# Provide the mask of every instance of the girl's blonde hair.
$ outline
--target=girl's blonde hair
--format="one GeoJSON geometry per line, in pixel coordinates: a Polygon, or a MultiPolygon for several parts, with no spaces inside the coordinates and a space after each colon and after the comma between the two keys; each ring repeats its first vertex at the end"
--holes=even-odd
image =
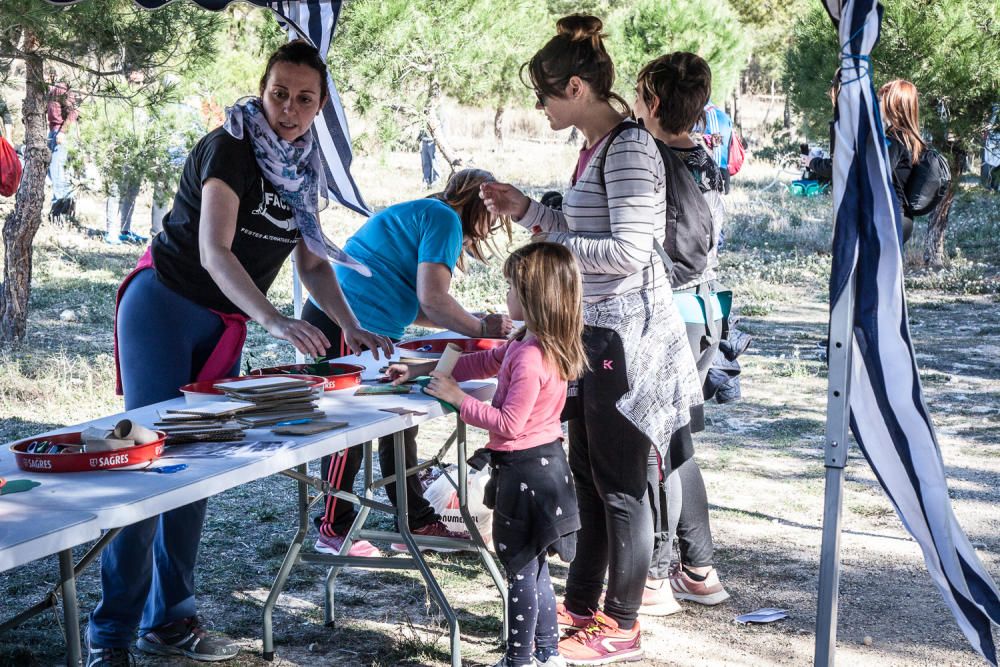
{"type": "Polygon", "coordinates": [[[925,146],[920,134],[918,96],[918,92],[913,83],[901,79],[897,79],[882,86],[878,93],[881,112],[888,126],[888,130],[894,132],[902,143],[906,146],[911,155],[911,163],[915,165],[919,160],[925,146]]]}
{"type": "Polygon", "coordinates": [[[502,273],[515,291],[524,312],[525,327],[515,333],[513,337],[522,338],[527,328],[538,340],[546,361],[554,365],[563,380],[573,380],[579,377],[588,366],[582,339],[583,327],[582,280],[575,258],[569,250],[561,245],[549,242],[534,242],[517,249],[507,258],[502,273]]]}
{"type": "MultiPolygon", "coordinates": [[[[454,173],[449,179],[443,192],[437,193],[431,196],[440,200],[457,210],[462,223],[463,236],[472,241],[468,252],[479,261],[486,261],[488,257],[484,247],[496,254],[497,250],[490,238],[494,232],[504,230],[509,242],[512,237],[510,216],[501,216],[494,218],[488,211],[480,195],[480,185],[497,180],[490,172],[479,169],[465,169],[454,173]]],[[[465,271],[464,252],[459,256],[458,267],[465,271]]]]}

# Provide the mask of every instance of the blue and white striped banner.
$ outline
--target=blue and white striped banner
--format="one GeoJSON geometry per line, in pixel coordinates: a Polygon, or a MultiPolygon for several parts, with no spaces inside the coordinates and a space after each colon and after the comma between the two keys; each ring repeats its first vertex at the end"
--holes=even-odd
{"type": "Polygon", "coordinates": [[[892,187],[885,141],[868,58],[879,38],[881,7],[873,0],[823,0],[828,12],[839,28],[842,72],[836,119],[833,187],[835,228],[830,289],[831,311],[854,283],[852,366],[850,370],[850,426],[857,442],[905,526],[919,544],[932,579],[973,647],[993,665],[998,665],[991,624],[1000,623],[1000,594],[958,523],[949,498],[943,461],[922,391],[909,331],[901,251],[901,212],[892,187]]]}
{"type": "MultiPolygon", "coordinates": [[[[347,122],[339,95],[332,79],[328,76],[330,98],[320,115],[314,122],[314,128],[320,143],[330,195],[344,206],[364,215],[370,215],[371,211],[365,202],[350,172],[353,157],[347,122]]],[[[323,57],[327,57],[342,3],[342,0],[293,0],[285,1],[263,0],[243,0],[252,4],[270,9],[288,29],[290,38],[303,37],[315,45],[323,57]]],[[[235,0],[189,0],[206,9],[216,11],[221,10],[235,0]]],[[[176,0],[132,0],[135,4],[146,9],[158,9],[176,0]]],[[[83,0],[46,0],[55,5],[71,5],[83,0]]]]}
{"type": "MultiPolygon", "coordinates": [[[[347,121],[339,95],[332,77],[327,74],[330,97],[322,112],[313,123],[321,147],[330,194],[343,205],[363,215],[370,215],[371,211],[365,202],[350,172],[353,157],[347,121]]],[[[267,6],[288,26],[290,38],[301,36],[313,43],[323,57],[327,57],[342,4],[341,0],[295,0],[283,2],[268,2],[267,6]]]]}

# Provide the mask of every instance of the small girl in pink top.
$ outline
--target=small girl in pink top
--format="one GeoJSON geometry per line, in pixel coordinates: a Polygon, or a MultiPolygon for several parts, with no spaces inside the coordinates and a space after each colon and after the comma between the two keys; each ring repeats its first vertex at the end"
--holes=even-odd
{"type": "MultiPolygon", "coordinates": [[[[545,558],[552,552],[568,563],[577,551],[575,533],[580,527],[574,484],[562,443],[561,414],[566,399],[567,381],[577,379],[587,365],[581,337],[583,328],[581,277],[573,255],[562,245],[540,241],[518,249],[507,259],[503,271],[509,286],[507,301],[510,318],[526,322],[503,347],[463,356],[450,377],[434,373],[426,392],[459,408],[461,418],[467,423],[489,431],[492,471],[484,500],[493,510],[493,538],[497,555],[506,570],[508,579],[507,609],[510,621],[506,652],[497,667],[531,665],[558,667],[567,664],[558,653],[556,602],[545,558]],[[464,393],[457,382],[497,375],[498,384],[490,406],[464,393]]],[[[388,369],[397,384],[428,370],[427,365],[409,367],[397,363],[388,369]]]]}

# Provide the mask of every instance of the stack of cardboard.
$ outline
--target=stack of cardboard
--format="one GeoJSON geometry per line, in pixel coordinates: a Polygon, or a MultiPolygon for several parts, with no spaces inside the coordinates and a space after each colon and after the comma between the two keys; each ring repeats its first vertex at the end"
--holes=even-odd
{"type": "Polygon", "coordinates": [[[160,412],[160,420],[154,426],[168,434],[167,444],[197,442],[241,440],[244,436],[244,429],[271,426],[281,422],[323,418],[325,414],[316,407],[323,388],[314,388],[308,380],[296,378],[264,376],[214,384],[226,397],[221,400],[190,405],[160,412]]]}
{"type": "Polygon", "coordinates": [[[323,388],[314,388],[308,380],[295,378],[262,376],[258,378],[251,378],[216,384],[216,388],[221,390],[234,403],[249,403],[250,407],[239,410],[235,416],[237,421],[246,428],[255,428],[271,426],[280,422],[322,418],[326,415],[318,409],[317,404],[323,388]]]}
{"type": "Polygon", "coordinates": [[[226,400],[193,405],[180,409],[173,409],[160,412],[160,421],[156,422],[155,427],[167,433],[167,444],[179,444],[193,442],[204,442],[241,440],[244,436],[243,427],[236,419],[236,415],[255,406],[252,402],[226,400]]]}

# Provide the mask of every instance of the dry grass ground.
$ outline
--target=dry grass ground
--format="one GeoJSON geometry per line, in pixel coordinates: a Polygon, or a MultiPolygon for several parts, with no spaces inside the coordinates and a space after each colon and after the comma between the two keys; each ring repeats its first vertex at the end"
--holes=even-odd
{"type": "MultiPolygon", "coordinates": [[[[755,337],[751,350],[743,357],[743,401],[708,407],[709,428],[696,445],[708,487],[718,567],[733,599],[715,609],[686,604],[683,615],[642,620],[648,665],[809,665],[812,656],[823,488],[822,457],[826,370],[816,345],[825,335],[830,199],[791,199],[774,180],[775,169],[759,163],[734,180],[723,272],[743,311],[742,327],[755,337]],[[787,607],[790,619],[771,625],[750,627],[733,624],[734,616],[765,606],[787,607]]],[[[937,274],[914,272],[908,277],[913,334],[930,410],[937,427],[956,513],[990,572],[1000,577],[1000,365],[994,336],[998,295],[996,236],[1000,228],[1000,200],[970,189],[962,195],[953,217],[952,267],[937,274]]],[[[0,442],[116,411],[121,405],[112,392],[111,321],[114,288],[138,255],[137,248],[104,246],[95,236],[45,226],[38,239],[29,336],[22,346],[0,351],[0,442]],[[71,322],[59,317],[72,309],[71,322]]],[[[918,548],[904,531],[868,467],[854,452],[845,483],[839,662],[846,665],[979,665],[927,576],[918,548]]],[[[294,571],[275,618],[278,665],[444,665],[448,660],[445,629],[416,574],[352,571],[342,574],[335,629],[321,625],[322,569],[294,571]]],[[[211,501],[198,576],[202,612],[214,627],[238,639],[246,649],[236,664],[260,666],[260,607],[294,530],[294,488],[291,482],[273,477],[222,494],[211,501]]],[[[499,657],[500,601],[474,559],[460,555],[431,558],[439,579],[459,611],[465,660],[471,665],[493,664],[499,657]]],[[[459,147],[477,163],[537,191],[564,185],[575,150],[560,137],[529,138],[526,132],[497,153],[476,136],[459,147]]],[[[418,157],[412,153],[358,157],[354,170],[370,203],[376,206],[421,195],[418,157]]],[[[59,664],[63,651],[57,617],[51,613],[0,637],[0,665],[59,664]]],[[[5,617],[40,598],[57,577],[54,557],[0,575],[0,615],[5,617]]],[[[476,269],[455,288],[470,309],[503,302],[496,266],[476,269]]],[[[247,352],[253,363],[291,359],[291,351],[253,327],[247,352]]],[[[78,581],[82,611],[92,610],[99,596],[97,569],[91,567],[78,581]]],[[[357,216],[331,210],[325,227],[342,241],[361,222],[357,216]]],[[[429,455],[449,428],[443,421],[421,431],[421,452],[429,455]]],[[[91,228],[100,227],[99,201],[84,202],[84,219],[91,228]]],[[[289,279],[280,277],[272,296],[290,310],[289,279]]],[[[565,580],[565,567],[552,564],[558,588],[565,580]]],[[[140,665],[166,665],[166,661],[141,658],[140,665]]]]}

